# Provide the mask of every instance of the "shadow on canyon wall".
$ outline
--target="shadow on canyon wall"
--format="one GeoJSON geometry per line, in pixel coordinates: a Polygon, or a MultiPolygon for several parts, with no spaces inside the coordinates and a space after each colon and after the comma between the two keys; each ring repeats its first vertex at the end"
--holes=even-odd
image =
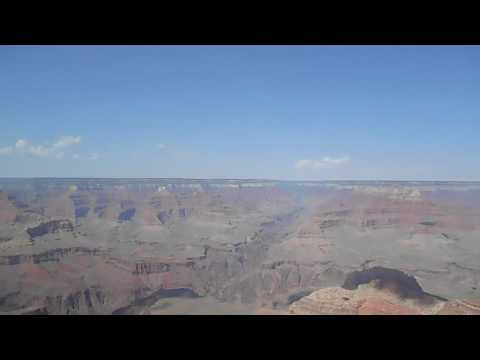
{"type": "Polygon", "coordinates": [[[376,289],[387,289],[395,293],[402,299],[414,299],[424,304],[432,304],[435,300],[448,301],[447,299],[424,292],[423,290],[415,278],[399,270],[378,266],[359,271],[355,271],[348,274],[342,287],[348,290],[352,290],[357,289],[359,285],[366,284],[374,282],[376,289]]]}

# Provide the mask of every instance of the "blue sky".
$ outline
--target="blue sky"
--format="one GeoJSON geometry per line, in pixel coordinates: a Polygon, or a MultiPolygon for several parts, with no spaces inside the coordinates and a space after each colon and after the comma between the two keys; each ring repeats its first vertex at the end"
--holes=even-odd
{"type": "Polygon", "coordinates": [[[0,176],[254,178],[329,180],[338,179],[461,180],[480,180],[480,48],[476,46],[20,46],[0,46],[0,176]]]}

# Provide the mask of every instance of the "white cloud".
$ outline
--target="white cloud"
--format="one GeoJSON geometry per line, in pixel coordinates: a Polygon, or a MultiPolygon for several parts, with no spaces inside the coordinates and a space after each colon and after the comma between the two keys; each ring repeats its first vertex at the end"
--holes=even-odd
{"type": "Polygon", "coordinates": [[[8,155],[12,153],[13,151],[12,147],[3,147],[5,148],[0,148],[0,155],[8,155]]]}
{"type": "Polygon", "coordinates": [[[91,153],[85,156],[82,156],[78,154],[74,154],[72,155],[72,159],[77,160],[81,159],[85,159],[94,161],[99,159],[100,157],[101,156],[97,153],[91,153]]]}
{"type": "Polygon", "coordinates": [[[325,157],[319,160],[307,160],[309,159],[302,160],[298,160],[295,164],[295,168],[300,169],[311,169],[326,168],[330,168],[343,165],[349,163],[350,160],[349,157],[335,158],[325,157]]]}
{"type": "Polygon", "coordinates": [[[48,157],[50,156],[59,159],[63,158],[64,154],[61,150],[66,148],[70,146],[80,144],[81,140],[80,136],[62,136],[56,142],[51,145],[40,145],[36,146],[32,144],[26,139],[18,139],[15,143],[14,147],[8,147],[0,149],[0,154],[4,155],[17,153],[20,154],[26,154],[34,156],[43,157],[48,157]]]}
{"type": "Polygon", "coordinates": [[[28,142],[26,140],[20,139],[15,143],[15,148],[18,149],[24,149],[28,146],[28,142]]]}
{"type": "Polygon", "coordinates": [[[159,149],[164,150],[162,149],[166,149],[167,146],[164,144],[161,143],[156,145],[159,149]]]}
{"type": "Polygon", "coordinates": [[[35,156],[48,156],[52,151],[53,150],[49,147],[43,146],[42,145],[36,146],[32,145],[28,140],[22,139],[20,139],[16,141],[15,146],[15,151],[18,153],[24,153],[29,154],[35,156]]]}
{"type": "Polygon", "coordinates": [[[81,142],[81,138],[80,136],[74,137],[76,136],[62,136],[57,142],[52,145],[53,150],[54,149],[58,149],[67,147],[73,145],[80,144],[81,142]]]}

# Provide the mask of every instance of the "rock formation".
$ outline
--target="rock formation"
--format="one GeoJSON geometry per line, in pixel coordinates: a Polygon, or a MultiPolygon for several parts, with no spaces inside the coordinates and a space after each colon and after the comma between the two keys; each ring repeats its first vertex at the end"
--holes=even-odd
{"type": "Polygon", "coordinates": [[[480,303],[469,304],[465,301],[452,301],[424,292],[414,277],[397,270],[380,267],[353,272],[347,275],[343,287],[334,287],[326,288],[316,291],[292,304],[289,309],[291,314],[302,315],[410,315],[459,314],[480,314],[480,303]]]}
{"type": "Polygon", "coordinates": [[[285,312],[322,294],[319,299],[333,299],[331,303],[303,306],[332,313],[410,312],[427,313],[441,303],[443,312],[473,312],[475,299],[480,298],[479,238],[480,230],[480,200],[478,184],[344,183],[308,183],[231,180],[144,179],[0,179],[0,313],[109,314],[128,308],[127,313],[153,313],[166,309],[176,309],[168,301],[186,305],[196,301],[212,311],[217,307],[238,312],[255,310],[285,312]],[[440,296],[425,295],[425,299],[434,299],[430,305],[412,303],[423,292],[440,296]],[[189,290],[199,297],[174,297],[189,290]],[[467,300],[445,302],[442,298],[467,300]],[[173,297],[164,297],[165,291],[173,297]]]}

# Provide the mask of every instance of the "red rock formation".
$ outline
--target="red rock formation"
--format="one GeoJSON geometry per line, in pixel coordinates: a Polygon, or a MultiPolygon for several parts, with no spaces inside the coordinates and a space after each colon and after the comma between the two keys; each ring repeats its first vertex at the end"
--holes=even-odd
{"type": "Polygon", "coordinates": [[[7,223],[15,221],[15,220],[17,213],[16,209],[13,205],[9,200],[7,194],[4,193],[0,191],[0,223],[7,223]]]}
{"type": "Polygon", "coordinates": [[[446,304],[438,313],[438,315],[480,315],[480,300],[459,300],[457,301],[451,301],[446,304]]]}
{"type": "Polygon", "coordinates": [[[421,315],[420,311],[416,309],[412,306],[408,306],[398,303],[391,302],[383,298],[379,297],[372,297],[366,299],[360,306],[358,309],[358,315],[421,315]]]}

